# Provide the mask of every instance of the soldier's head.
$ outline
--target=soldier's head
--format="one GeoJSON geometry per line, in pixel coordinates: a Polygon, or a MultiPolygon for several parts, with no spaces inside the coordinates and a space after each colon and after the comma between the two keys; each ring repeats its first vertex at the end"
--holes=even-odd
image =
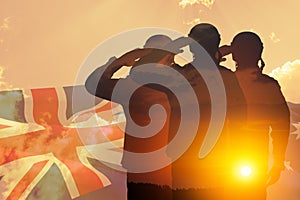
{"type": "MultiPolygon", "coordinates": [[[[147,40],[145,43],[144,48],[152,48],[158,51],[160,51],[164,54],[162,49],[163,49],[164,46],[173,41],[172,40],[172,39],[166,35],[158,34],[159,35],[154,35],[147,39],[147,40]]],[[[175,55],[172,53],[170,53],[163,57],[163,59],[158,63],[161,64],[168,66],[172,65],[174,63],[174,59],[175,55]]]]}
{"type": "Polygon", "coordinates": [[[164,46],[172,41],[173,40],[169,37],[165,35],[159,34],[151,36],[147,39],[144,45],[144,48],[160,48],[164,47],[164,46]]]}
{"type": "MultiPolygon", "coordinates": [[[[213,59],[217,63],[221,57],[219,56],[221,56],[218,52],[220,41],[221,40],[220,35],[216,27],[210,24],[206,23],[201,23],[197,25],[196,25],[190,30],[189,37],[190,37],[199,43],[208,53],[213,59]],[[217,54],[217,59],[216,57],[217,54]]],[[[198,48],[192,44],[191,43],[190,48],[190,49],[192,53],[197,54],[197,52],[196,52],[198,48]]]]}
{"type": "Polygon", "coordinates": [[[255,67],[258,65],[258,61],[261,60],[262,66],[263,69],[264,65],[262,58],[261,59],[263,48],[263,44],[259,36],[256,34],[252,32],[246,31],[248,32],[242,32],[237,34],[234,38],[231,44],[233,61],[236,61],[237,65],[239,68],[243,67],[247,67],[251,66],[255,67]]]}

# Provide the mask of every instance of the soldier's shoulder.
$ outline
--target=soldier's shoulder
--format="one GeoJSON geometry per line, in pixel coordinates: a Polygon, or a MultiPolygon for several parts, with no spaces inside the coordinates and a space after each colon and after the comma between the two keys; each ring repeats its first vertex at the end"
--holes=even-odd
{"type": "Polygon", "coordinates": [[[261,74],[258,78],[258,81],[264,83],[278,84],[278,81],[272,77],[270,77],[270,76],[265,74],[261,74]]]}

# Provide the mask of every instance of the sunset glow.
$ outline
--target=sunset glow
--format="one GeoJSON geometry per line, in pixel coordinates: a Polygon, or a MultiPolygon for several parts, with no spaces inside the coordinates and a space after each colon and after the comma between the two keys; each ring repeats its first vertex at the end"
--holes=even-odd
{"type": "MultiPolygon", "coordinates": [[[[112,57],[119,57],[124,53],[137,48],[143,48],[145,41],[137,38],[129,38],[136,43],[125,40],[126,48],[119,43],[106,43],[110,39],[133,30],[156,27],[176,32],[186,36],[194,25],[205,22],[215,25],[221,34],[221,45],[230,45],[234,36],[241,31],[252,31],[258,34],[263,44],[262,58],[266,64],[263,72],[278,81],[281,90],[289,106],[291,119],[291,131],[286,152],[285,168],[282,172],[279,181],[267,188],[268,200],[297,199],[300,195],[300,94],[299,90],[300,78],[300,51],[299,0],[279,1],[244,0],[162,0],[145,1],[141,0],[119,1],[95,1],[47,0],[11,1],[0,0],[0,113],[7,118],[0,118],[0,185],[0,199],[51,199],[51,195],[59,199],[102,199],[102,188],[108,194],[112,188],[125,197],[127,190],[124,170],[121,166],[124,142],[124,132],[126,121],[122,106],[118,104],[111,105],[104,111],[99,108],[108,102],[103,102],[94,108],[87,108],[72,112],[71,119],[61,115],[75,103],[67,100],[67,95],[56,88],[78,85],[84,86],[85,81],[92,71],[106,63],[112,57]],[[41,113],[33,108],[35,98],[47,103],[40,105],[41,113]],[[53,97],[47,99],[41,90],[50,91],[53,97]],[[28,114],[21,120],[15,117],[22,111],[28,114]],[[99,46],[104,47],[98,55],[91,54],[99,46]],[[89,176],[94,185],[89,185],[89,176]],[[101,143],[110,139],[114,142],[101,143]],[[54,135],[54,129],[60,130],[54,135]],[[88,176],[82,175],[82,169],[88,176]],[[34,90],[39,97],[34,97],[34,90]],[[113,168],[121,170],[109,171],[113,168]],[[67,159],[65,155],[72,156],[67,159]],[[91,55],[91,61],[87,61],[91,55]]],[[[247,183],[256,177],[257,166],[246,156],[245,161],[232,169],[230,180],[238,180],[247,183]]],[[[236,64],[230,54],[221,64],[232,71],[236,71],[236,64]]],[[[126,78],[131,68],[126,67],[114,74],[113,78],[126,78]]],[[[174,61],[180,64],[190,62],[176,55],[174,61]]],[[[87,93],[79,100],[84,104],[87,93]]],[[[189,51],[189,47],[185,46],[183,51],[189,51]]],[[[226,159],[222,157],[221,162],[225,163],[226,159]]],[[[269,163],[273,162],[272,154],[269,163]]],[[[189,175],[188,171],[181,176],[189,175]]],[[[207,184],[200,179],[199,183],[207,184]]],[[[194,168],[200,172],[202,168],[194,168]]],[[[177,39],[172,34],[171,39],[177,39]]],[[[96,99],[93,95],[94,106],[96,99]]],[[[268,148],[273,148],[272,143],[268,148]]],[[[191,185],[187,180],[186,185],[191,185]]],[[[217,173],[222,173],[220,169],[217,173]]]]}
{"type": "Polygon", "coordinates": [[[245,177],[249,177],[251,175],[252,171],[251,167],[247,166],[243,166],[240,170],[240,174],[245,177]]]}

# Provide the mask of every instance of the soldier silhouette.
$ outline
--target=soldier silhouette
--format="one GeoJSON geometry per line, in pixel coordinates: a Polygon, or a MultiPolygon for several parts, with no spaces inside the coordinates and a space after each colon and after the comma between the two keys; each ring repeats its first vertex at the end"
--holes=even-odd
{"type": "MultiPolygon", "coordinates": [[[[193,86],[198,99],[200,114],[199,126],[196,137],[187,151],[177,160],[172,165],[173,195],[175,199],[223,199],[223,181],[226,177],[227,163],[227,141],[229,132],[238,132],[242,131],[245,122],[246,112],[246,106],[245,99],[236,77],[233,72],[220,65],[222,57],[219,51],[219,46],[221,38],[217,28],[210,24],[206,23],[202,23],[193,27],[188,35],[204,48],[217,67],[209,66],[201,60],[202,57],[194,46],[190,44],[190,50],[194,55],[194,60],[190,63],[182,67],[182,73],[193,86]],[[199,63],[199,70],[203,72],[205,71],[216,70],[221,76],[222,81],[226,94],[224,101],[226,101],[226,115],[223,128],[220,134],[220,138],[211,151],[206,157],[199,159],[199,151],[208,130],[208,126],[212,123],[211,119],[212,113],[212,101],[210,93],[208,90],[209,85],[205,82],[202,76],[197,73],[194,67],[194,63],[199,63]]],[[[213,74],[210,78],[216,78],[213,74]]]]}
{"type": "Polygon", "coordinates": [[[230,46],[224,46],[220,48],[222,55],[226,55],[232,53],[232,58],[236,63],[236,75],[247,102],[247,123],[246,130],[242,132],[231,132],[231,152],[232,172],[235,173],[237,169],[245,164],[252,170],[252,174],[246,179],[237,178],[229,184],[232,190],[228,191],[228,199],[251,199],[262,200],[266,199],[266,187],[276,182],[280,178],[280,173],[284,168],[284,160],[285,152],[288,140],[290,123],[289,112],[285,99],[276,80],[263,73],[263,69],[265,64],[261,57],[263,49],[263,44],[258,35],[252,32],[241,32],[235,36],[230,46]],[[272,141],[273,164],[269,166],[269,142],[272,141]],[[268,174],[268,167],[270,169],[268,174]]]}
{"type": "MultiPolygon", "coordinates": [[[[188,82],[192,87],[197,97],[197,104],[187,102],[186,104],[176,101],[168,91],[164,91],[168,95],[171,108],[169,138],[171,141],[177,133],[178,128],[178,124],[185,122],[197,125],[196,136],[187,150],[176,160],[172,164],[172,179],[173,199],[186,199],[190,200],[197,199],[219,199],[223,198],[223,181],[226,175],[227,165],[227,140],[229,132],[240,132],[245,124],[246,114],[246,105],[244,96],[236,78],[233,72],[224,67],[219,64],[223,56],[219,51],[220,35],[217,29],[212,24],[202,23],[193,27],[188,36],[193,39],[192,43],[188,38],[180,38],[167,44],[167,49],[172,47],[174,49],[189,45],[190,49],[194,56],[193,62],[187,64],[182,67],[176,64],[171,65],[171,68],[180,73],[188,82]],[[212,103],[210,93],[207,84],[199,71],[206,75],[209,80],[219,79],[215,74],[220,74],[221,82],[224,87],[226,95],[225,99],[220,99],[220,101],[224,100],[227,111],[224,124],[220,134],[220,138],[210,153],[205,158],[199,158],[199,150],[203,143],[211,121],[212,113],[212,103]],[[200,113],[200,121],[194,118],[187,116],[182,119],[179,107],[193,110],[198,106],[200,113]],[[206,63],[202,60],[206,55],[211,57],[212,63],[206,63]],[[205,56],[198,48],[199,44],[203,47],[207,53],[205,56]]],[[[146,78],[151,75],[142,71],[138,72],[138,68],[132,69],[134,80],[138,81],[138,78],[146,78]]],[[[140,59],[139,64],[158,61],[159,56],[152,53],[147,56],[150,59],[140,59]]],[[[186,136],[192,131],[188,128],[184,131],[186,136]]],[[[184,96],[188,99],[190,98],[181,91],[184,96]]],[[[168,151],[169,156],[172,157],[172,152],[168,151]]],[[[183,143],[178,145],[179,150],[183,143]]],[[[160,69],[156,72],[159,76],[160,69]]]]}
{"type": "MultiPolygon", "coordinates": [[[[143,86],[132,80],[131,75],[121,79],[112,78],[113,74],[124,66],[132,67],[138,59],[142,58],[156,48],[160,48],[171,41],[170,37],[163,35],[154,35],[147,40],[143,49],[136,49],[124,54],[119,59],[113,58],[104,66],[98,68],[90,75],[86,81],[86,88],[92,95],[122,104],[126,119],[126,123],[124,145],[124,152],[121,164],[124,168],[128,170],[127,175],[127,196],[128,200],[143,199],[148,199],[167,200],[172,198],[171,187],[171,171],[170,166],[147,172],[134,171],[135,166],[142,165],[146,166],[159,161],[146,159],[146,155],[144,160],[130,158],[129,153],[146,154],[155,151],[167,145],[168,141],[169,119],[170,106],[166,94],[150,87],[143,86]],[[164,120],[159,112],[152,110],[150,117],[149,110],[155,104],[161,105],[167,114],[164,120]],[[136,125],[142,127],[149,125],[150,123],[153,127],[163,125],[159,131],[152,133],[153,129],[135,129],[136,125]],[[129,104],[126,104],[126,96],[128,96],[129,88],[137,88],[130,97],[129,104]],[[123,89],[114,94],[117,84],[121,85],[123,89]],[[154,136],[149,137],[150,134],[154,136]]],[[[167,53],[159,63],[166,65],[172,65],[174,61],[174,55],[167,53]]]]}

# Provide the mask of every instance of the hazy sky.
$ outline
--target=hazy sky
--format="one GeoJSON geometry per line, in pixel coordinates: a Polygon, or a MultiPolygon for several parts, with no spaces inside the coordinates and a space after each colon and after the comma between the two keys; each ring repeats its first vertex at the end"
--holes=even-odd
{"type": "MultiPolygon", "coordinates": [[[[159,27],[172,29],[186,34],[193,25],[199,22],[209,22],[215,24],[222,35],[222,44],[229,43],[235,34],[240,31],[251,30],[256,32],[262,37],[265,48],[263,57],[266,63],[265,72],[269,73],[274,69],[282,66],[286,63],[295,61],[299,59],[300,42],[298,38],[300,34],[298,9],[300,5],[298,0],[281,1],[277,0],[270,1],[262,0],[256,1],[245,0],[241,1],[235,0],[192,0],[188,1],[172,0],[164,0],[142,1],[138,0],[84,1],[59,0],[45,1],[34,0],[22,1],[12,0],[8,1],[0,0],[0,65],[3,71],[1,80],[14,87],[25,88],[70,85],[74,84],[75,79],[81,65],[90,52],[100,43],[121,32],[143,27],[159,27]],[[192,4],[183,4],[190,1],[192,4]]],[[[235,63],[227,61],[228,66],[232,68],[235,63]]],[[[283,85],[293,85],[288,82],[283,85]]],[[[300,68],[298,63],[296,68],[300,68]]],[[[295,97],[290,97],[295,101],[295,97]]]]}
{"type": "MultiPolygon", "coordinates": [[[[186,34],[194,24],[201,22],[211,22],[218,28],[222,38],[221,44],[230,43],[235,34],[241,31],[252,30],[260,35],[264,44],[264,50],[263,57],[266,63],[265,72],[275,77],[279,80],[287,100],[300,103],[300,93],[298,87],[300,80],[300,31],[299,22],[300,16],[299,12],[300,0],[188,0],[154,0],[150,1],[134,0],[92,0],[88,1],[58,0],[47,1],[35,0],[20,1],[16,0],[0,0],[0,89],[25,88],[47,87],[73,85],[80,68],[85,59],[96,46],[117,34],[137,28],[148,27],[158,27],[171,29],[186,34]]],[[[224,64],[233,69],[235,65],[231,60],[224,64]]]]}

